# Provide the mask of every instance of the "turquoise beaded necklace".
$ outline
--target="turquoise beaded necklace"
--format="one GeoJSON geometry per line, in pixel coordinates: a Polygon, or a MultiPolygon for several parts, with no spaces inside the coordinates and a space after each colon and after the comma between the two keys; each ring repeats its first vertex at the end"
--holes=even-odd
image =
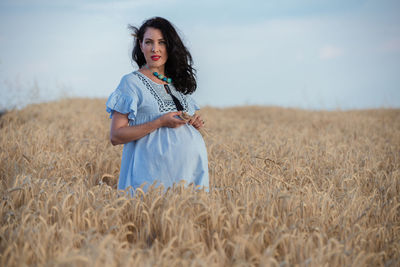
{"type": "MultiPolygon", "coordinates": [[[[152,72],[154,76],[163,81],[168,83],[169,85],[172,81],[172,79],[170,78],[168,78],[161,74],[158,74],[158,72],[152,72]]],[[[151,71],[147,65],[146,63],[145,67],[151,71]]]]}
{"type": "MultiPolygon", "coordinates": [[[[168,83],[168,84],[164,84],[164,87],[166,91],[171,97],[175,105],[177,110],[180,111],[184,110],[183,106],[182,105],[178,99],[172,94],[170,89],[168,85],[169,84],[172,82],[172,79],[170,78],[168,78],[161,74],[156,73],[158,72],[153,72],[153,75],[157,77],[159,79],[163,81],[168,83]]],[[[145,67],[151,71],[147,65],[146,63],[145,67]]]]}

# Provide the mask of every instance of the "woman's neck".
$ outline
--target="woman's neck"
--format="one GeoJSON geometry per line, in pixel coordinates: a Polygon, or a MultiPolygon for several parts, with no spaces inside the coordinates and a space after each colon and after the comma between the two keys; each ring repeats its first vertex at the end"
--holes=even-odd
{"type": "Polygon", "coordinates": [[[150,68],[146,65],[143,66],[143,67],[139,69],[139,73],[140,72],[156,83],[163,84],[168,84],[168,82],[160,80],[160,78],[154,77],[156,76],[152,73],[156,72],[159,74],[165,75],[164,74],[165,69],[164,67],[160,68],[150,68]]]}
{"type": "Polygon", "coordinates": [[[165,75],[165,66],[163,65],[159,67],[149,67],[146,63],[143,68],[146,70],[148,70],[152,73],[157,72],[159,74],[165,75]]]}

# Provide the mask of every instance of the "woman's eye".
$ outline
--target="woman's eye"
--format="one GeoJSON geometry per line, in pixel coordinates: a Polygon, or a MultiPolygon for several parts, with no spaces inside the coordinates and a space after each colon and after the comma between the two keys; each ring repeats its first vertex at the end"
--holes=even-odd
{"type": "Polygon", "coordinates": [[[160,44],[166,45],[166,41],[160,41],[160,44]]]}

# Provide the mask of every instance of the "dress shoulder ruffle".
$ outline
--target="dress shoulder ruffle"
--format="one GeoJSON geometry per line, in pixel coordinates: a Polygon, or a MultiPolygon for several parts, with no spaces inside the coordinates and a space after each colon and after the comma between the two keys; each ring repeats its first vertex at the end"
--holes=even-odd
{"type": "Polygon", "coordinates": [[[137,110],[138,100],[136,95],[133,89],[133,87],[129,80],[128,75],[127,75],[122,78],[120,83],[115,91],[111,93],[106,103],[106,111],[110,114],[110,118],[112,118],[113,113],[116,111],[123,114],[128,114],[128,119],[134,120],[137,114],[137,110]]]}

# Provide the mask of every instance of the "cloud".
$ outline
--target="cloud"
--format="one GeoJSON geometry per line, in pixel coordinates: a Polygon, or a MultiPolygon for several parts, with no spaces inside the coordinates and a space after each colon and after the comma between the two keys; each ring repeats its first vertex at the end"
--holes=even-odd
{"type": "Polygon", "coordinates": [[[342,55],[343,53],[343,49],[339,47],[332,45],[326,45],[319,49],[319,55],[320,59],[325,60],[333,59],[338,57],[342,55]]]}

